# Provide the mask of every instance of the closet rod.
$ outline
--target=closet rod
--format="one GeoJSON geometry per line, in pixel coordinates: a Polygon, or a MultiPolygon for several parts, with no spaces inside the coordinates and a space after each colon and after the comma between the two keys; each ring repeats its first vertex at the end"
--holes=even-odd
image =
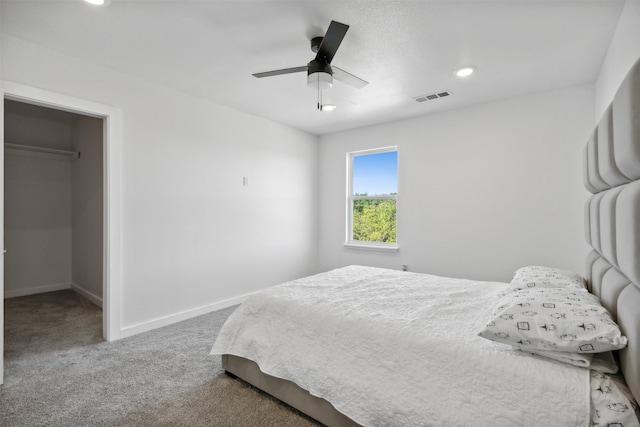
{"type": "Polygon", "coordinates": [[[8,148],[20,150],[37,152],[60,155],[68,157],[74,160],[80,158],[80,152],[56,149],[41,147],[26,145],[8,143],[4,143],[5,148],[8,148]]]}

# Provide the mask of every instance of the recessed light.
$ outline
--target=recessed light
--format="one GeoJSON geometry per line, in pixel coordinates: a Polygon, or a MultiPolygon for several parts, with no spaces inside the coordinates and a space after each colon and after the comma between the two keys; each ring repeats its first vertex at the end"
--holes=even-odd
{"type": "Polygon", "coordinates": [[[470,75],[475,71],[475,67],[471,66],[467,66],[459,69],[454,72],[455,75],[459,77],[466,77],[470,75]]]}
{"type": "Polygon", "coordinates": [[[110,2],[110,0],[83,0],[87,3],[98,6],[105,6],[109,4],[110,2]]]}
{"type": "Polygon", "coordinates": [[[324,111],[332,111],[336,109],[336,105],[330,104],[324,104],[321,106],[321,110],[324,111]]]}

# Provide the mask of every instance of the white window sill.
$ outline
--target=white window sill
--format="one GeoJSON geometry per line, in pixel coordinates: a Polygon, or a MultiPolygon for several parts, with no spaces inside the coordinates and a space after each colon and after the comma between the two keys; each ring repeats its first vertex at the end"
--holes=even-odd
{"type": "Polygon", "coordinates": [[[352,249],[359,249],[379,251],[388,252],[398,252],[399,248],[397,245],[388,245],[371,243],[357,242],[359,243],[353,242],[348,242],[343,245],[347,248],[352,249]]]}

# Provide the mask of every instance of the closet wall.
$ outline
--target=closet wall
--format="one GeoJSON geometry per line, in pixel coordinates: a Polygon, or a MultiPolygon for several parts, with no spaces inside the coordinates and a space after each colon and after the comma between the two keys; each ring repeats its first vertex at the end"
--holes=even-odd
{"type": "Polygon", "coordinates": [[[71,207],[72,217],[72,245],[71,249],[72,269],[72,288],[98,305],[102,307],[103,283],[103,142],[103,120],[84,116],[71,124],[71,143],[72,150],[80,152],[82,157],[71,163],[72,201],[71,207]]]}
{"type": "Polygon", "coordinates": [[[5,258],[5,298],[63,289],[73,288],[101,306],[102,291],[102,120],[5,100],[5,143],[34,146],[82,152],[78,160],[58,155],[5,148],[5,247],[7,251],[5,258]]]}

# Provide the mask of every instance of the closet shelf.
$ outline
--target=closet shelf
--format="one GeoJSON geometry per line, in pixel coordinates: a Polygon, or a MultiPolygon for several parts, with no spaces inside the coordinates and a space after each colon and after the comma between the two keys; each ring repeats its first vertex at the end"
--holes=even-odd
{"type": "Polygon", "coordinates": [[[6,149],[10,149],[50,154],[61,156],[67,158],[71,160],[75,160],[80,158],[80,152],[74,151],[55,149],[35,146],[18,144],[6,143],[5,141],[4,146],[6,149]]]}

